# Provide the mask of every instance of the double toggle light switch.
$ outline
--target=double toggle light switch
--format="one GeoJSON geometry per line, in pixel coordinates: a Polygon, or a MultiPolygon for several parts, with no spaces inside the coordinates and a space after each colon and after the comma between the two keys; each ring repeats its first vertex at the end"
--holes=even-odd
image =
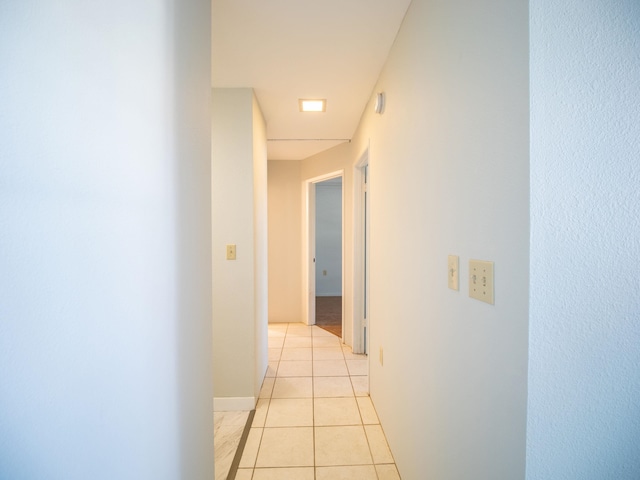
{"type": "Polygon", "coordinates": [[[469,260],[469,296],[479,300],[494,305],[494,263],[489,261],[473,260],[469,260]]]}
{"type": "MultiPolygon", "coordinates": [[[[469,297],[494,305],[494,262],[478,260],[469,260],[469,297]]],[[[448,255],[448,288],[455,290],[459,290],[459,257],[455,255],[448,255]]]]}

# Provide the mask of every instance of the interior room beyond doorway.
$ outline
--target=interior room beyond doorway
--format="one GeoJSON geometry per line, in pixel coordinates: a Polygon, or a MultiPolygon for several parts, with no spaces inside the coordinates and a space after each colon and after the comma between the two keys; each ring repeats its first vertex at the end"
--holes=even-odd
{"type": "Polygon", "coordinates": [[[315,184],[315,264],[316,268],[315,273],[316,294],[315,317],[316,325],[342,338],[342,294],[343,288],[342,269],[342,177],[335,177],[315,184]]]}

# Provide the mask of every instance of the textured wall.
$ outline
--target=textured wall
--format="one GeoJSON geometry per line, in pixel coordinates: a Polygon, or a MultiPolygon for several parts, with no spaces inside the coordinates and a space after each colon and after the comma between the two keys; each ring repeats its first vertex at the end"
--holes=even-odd
{"type": "Polygon", "coordinates": [[[616,1],[546,1],[532,0],[530,9],[531,29],[531,233],[530,347],[527,449],[527,478],[531,480],[554,479],[640,479],[640,246],[640,4],[636,0],[616,1]]]}
{"type": "Polygon", "coordinates": [[[210,5],[208,1],[150,2],[68,0],[61,2],[30,0],[0,3],[0,263],[0,479],[210,479],[213,475],[211,347],[210,62],[210,5]]]}

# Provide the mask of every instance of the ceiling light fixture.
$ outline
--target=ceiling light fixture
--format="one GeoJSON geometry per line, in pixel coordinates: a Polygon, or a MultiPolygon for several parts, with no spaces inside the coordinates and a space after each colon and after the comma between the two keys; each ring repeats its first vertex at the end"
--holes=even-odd
{"type": "Polygon", "coordinates": [[[299,99],[299,108],[301,112],[326,112],[326,99],[299,99]]]}

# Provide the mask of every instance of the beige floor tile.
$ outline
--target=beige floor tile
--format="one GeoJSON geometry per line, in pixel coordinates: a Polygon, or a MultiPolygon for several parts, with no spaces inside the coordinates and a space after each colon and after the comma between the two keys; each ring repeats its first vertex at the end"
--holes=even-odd
{"type": "Polygon", "coordinates": [[[282,349],[280,348],[268,348],[268,361],[271,362],[276,362],[280,360],[281,352],[282,354],[282,349]]]}
{"type": "Polygon", "coordinates": [[[247,438],[241,459],[239,465],[240,468],[254,468],[264,428],[251,428],[247,438]]]}
{"type": "Polygon", "coordinates": [[[314,424],[317,426],[356,425],[361,425],[362,423],[355,397],[347,397],[343,398],[314,398],[314,424]]]}
{"type": "Polygon", "coordinates": [[[368,376],[351,376],[350,379],[356,396],[369,396],[369,385],[368,376]]]}
{"type": "Polygon", "coordinates": [[[313,337],[313,347],[328,347],[341,348],[341,342],[339,338],[333,335],[329,337],[319,336],[313,337]]]}
{"type": "Polygon", "coordinates": [[[275,382],[272,394],[272,398],[310,398],[313,396],[312,377],[278,377],[275,382]]]}
{"type": "Polygon", "coordinates": [[[374,465],[362,465],[360,466],[345,466],[323,467],[316,467],[316,480],[378,480],[378,479],[374,465]]]}
{"type": "Polygon", "coordinates": [[[357,354],[353,353],[351,347],[349,346],[344,345],[342,348],[345,359],[361,360],[365,360],[368,358],[366,354],[357,354]]]}
{"type": "Polygon", "coordinates": [[[251,426],[255,428],[258,427],[264,427],[265,422],[270,400],[267,397],[262,399],[258,399],[253,420],[251,426]]]}
{"type": "Polygon", "coordinates": [[[268,326],[268,330],[269,334],[276,333],[286,333],[287,329],[288,329],[289,323],[283,322],[281,323],[269,323],[268,326]]]}
{"type": "Polygon", "coordinates": [[[393,463],[394,460],[388,445],[386,438],[380,425],[365,425],[365,429],[371,452],[375,464],[380,464],[393,463]]]}
{"type": "Polygon", "coordinates": [[[274,337],[270,336],[268,338],[268,347],[271,348],[282,348],[284,344],[285,338],[284,336],[278,336],[274,337]]]}
{"type": "Polygon", "coordinates": [[[280,361],[277,373],[277,377],[297,377],[312,376],[312,361],[294,360],[292,361],[280,361]]]}
{"type": "Polygon", "coordinates": [[[313,427],[293,427],[291,428],[265,428],[260,446],[256,463],[256,467],[279,467],[314,466],[314,452],[313,427]]]}
{"type": "Polygon", "coordinates": [[[252,480],[253,473],[253,469],[238,469],[236,473],[235,480],[252,480]]]}
{"type": "Polygon", "coordinates": [[[293,467],[291,468],[262,468],[256,469],[252,480],[314,480],[314,467],[293,467]]]}
{"type": "Polygon", "coordinates": [[[385,464],[383,465],[375,465],[379,480],[401,480],[400,476],[395,465],[396,464],[385,464]]]}
{"type": "Polygon", "coordinates": [[[293,347],[289,348],[283,348],[280,360],[305,360],[309,361],[312,360],[312,348],[306,347],[293,347]]]}
{"type": "Polygon", "coordinates": [[[313,348],[313,360],[344,360],[344,355],[341,348],[335,347],[321,347],[317,348],[313,348]]]}
{"type": "Polygon", "coordinates": [[[364,424],[379,424],[379,420],[376,412],[370,397],[357,397],[357,401],[360,412],[361,417],[364,424]]]}
{"type": "Polygon", "coordinates": [[[268,377],[264,379],[262,387],[259,396],[259,398],[268,398],[271,396],[275,380],[276,379],[272,377],[268,377]]]}
{"type": "Polygon", "coordinates": [[[362,360],[346,360],[347,366],[348,366],[349,374],[353,376],[361,376],[368,375],[368,360],[364,359],[362,360]]]}
{"type": "Polygon", "coordinates": [[[272,399],[269,406],[265,427],[292,427],[313,426],[313,401],[310,399],[272,399]]]}
{"type": "Polygon", "coordinates": [[[337,336],[332,333],[317,326],[313,326],[312,329],[312,336],[317,337],[333,337],[338,338],[337,336]]]}
{"type": "Polygon", "coordinates": [[[279,362],[275,361],[277,362],[269,362],[265,376],[265,377],[270,378],[275,377],[277,372],[278,364],[279,362]]]}
{"type": "Polygon", "coordinates": [[[310,337],[312,333],[312,327],[301,324],[291,324],[287,330],[287,337],[293,337],[291,336],[302,337],[310,337]]]}
{"type": "Polygon", "coordinates": [[[312,341],[311,337],[299,336],[290,336],[288,334],[284,341],[284,348],[312,348],[312,341]]]}
{"type": "Polygon", "coordinates": [[[315,427],[315,457],[317,466],[358,465],[373,464],[363,427],[361,426],[337,426],[335,427],[315,427]]]}
{"type": "MultiPolygon", "coordinates": [[[[353,354],[351,348],[342,344],[338,337],[317,327],[309,327],[301,324],[269,324],[269,365],[256,410],[253,422],[236,477],[239,480],[401,480],[369,394],[368,359],[367,355],[353,354]]],[[[240,416],[224,419],[214,413],[214,431],[219,432],[223,422],[242,423],[240,416]]]]}
{"type": "Polygon", "coordinates": [[[354,391],[349,377],[344,376],[340,377],[313,377],[313,393],[315,398],[332,397],[354,397],[354,391]]]}
{"type": "Polygon", "coordinates": [[[313,376],[348,376],[348,372],[346,364],[344,360],[314,360],[313,365],[313,376]]]}

